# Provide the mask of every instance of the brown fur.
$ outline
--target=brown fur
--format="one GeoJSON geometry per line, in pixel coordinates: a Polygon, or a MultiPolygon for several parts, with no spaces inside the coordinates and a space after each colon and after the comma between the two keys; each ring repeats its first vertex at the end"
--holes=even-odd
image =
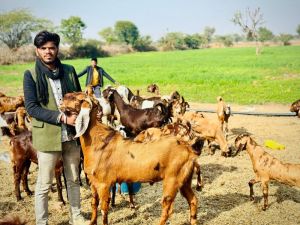
{"type": "Polygon", "coordinates": [[[16,111],[17,108],[21,106],[24,106],[24,97],[22,96],[14,97],[2,96],[4,97],[0,97],[0,114],[6,112],[12,112],[16,111]]]}
{"type": "Polygon", "coordinates": [[[155,84],[151,84],[147,87],[147,91],[151,93],[156,93],[154,94],[159,95],[159,87],[155,84]]]}
{"type": "Polygon", "coordinates": [[[300,187],[300,164],[284,163],[277,159],[271,155],[264,151],[264,149],[260,146],[248,135],[243,134],[237,137],[235,141],[235,145],[237,149],[237,153],[242,150],[246,149],[250,157],[256,177],[249,181],[250,193],[250,199],[254,200],[253,184],[260,182],[262,183],[262,187],[264,199],[263,211],[268,207],[268,182],[271,180],[275,180],[288,185],[300,187]]]}
{"type": "Polygon", "coordinates": [[[297,100],[294,102],[292,104],[290,108],[291,113],[292,112],[296,112],[296,116],[297,114],[300,119],[300,111],[299,113],[300,109],[300,99],[298,100],[297,100]]]}
{"type": "MultiPolygon", "coordinates": [[[[26,111],[24,107],[19,107],[16,111],[13,121],[11,118],[6,118],[6,121],[9,127],[5,127],[1,128],[3,135],[9,136],[10,140],[10,150],[11,160],[13,171],[14,177],[15,193],[17,200],[21,200],[20,185],[22,179],[23,188],[28,195],[33,195],[28,186],[28,175],[31,162],[38,163],[36,150],[32,147],[32,133],[27,128],[25,124],[25,118],[27,115],[26,111]]],[[[55,174],[57,182],[57,186],[59,199],[61,201],[65,204],[62,194],[62,187],[61,176],[63,168],[62,162],[61,160],[57,162],[55,169],[55,174]]]]}
{"type": "Polygon", "coordinates": [[[0,218],[0,225],[25,225],[27,224],[26,220],[21,219],[19,216],[15,215],[8,215],[4,216],[1,220],[0,218]]]}
{"type": "Polygon", "coordinates": [[[137,109],[128,104],[125,103],[120,96],[117,91],[108,89],[103,91],[103,95],[108,97],[111,101],[115,103],[118,110],[120,114],[120,120],[122,125],[126,127],[127,131],[132,134],[135,135],[147,128],[152,127],[159,127],[166,123],[170,116],[165,106],[161,104],[162,110],[161,112],[158,108],[159,107],[144,109],[137,109]],[[106,90],[109,94],[105,93],[106,90]]]}
{"type": "Polygon", "coordinates": [[[218,124],[216,124],[210,120],[206,118],[200,113],[192,112],[190,111],[185,113],[182,117],[185,121],[186,120],[190,122],[195,133],[197,135],[204,138],[209,141],[216,141],[220,146],[221,152],[222,150],[222,155],[227,156],[231,155],[230,154],[230,150],[227,142],[223,132],[218,124]]]}
{"type": "MultiPolygon", "coordinates": [[[[110,197],[110,188],[113,184],[123,182],[154,182],[163,181],[163,194],[162,205],[163,209],[159,225],[165,224],[172,211],[173,202],[179,189],[188,202],[190,207],[190,219],[192,225],[196,225],[197,205],[197,200],[191,188],[192,173],[197,156],[190,147],[181,143],[174,137],[164,137],[157,141],[151,142],[146,144],[133,142],[132,140],[124,140],[122,136],[118,133],[113,136],[107,146],[103,149],[99,150],[103,145],[103,141],[111,133],[108,127],[98,122],[96,118],[97,112],[95,105],[91,110],[89,117],[90,118],[89,125],[80,138],[84,156],[84,161],[85,169],[91,182],[92,196],[92,215],[91,224],[96,224],[97,216],[97,206],[101,201],[102,224],[108,225],[108,213],[110,197]],[[101,137],[97,141],[94,137],[101,137]]],[[[64,98],[63,108],[70,108],[68,104],[73,104],[64,98]]],[[[82,107],[87,107],[83,103],[82,107]]]]}
{"type": "Polygon", "coordinates": [[[227,139],[229,130],[228,129],[228,121],[231,114],[231,110],[229,105],[226,105],[222,97],[220,96],[216,99],[218,100],[217,111],[217,115],[221,128],[225,135],[227,141],[227,139]],[[225,128],[224,126],[225,123],[225,128]]]}

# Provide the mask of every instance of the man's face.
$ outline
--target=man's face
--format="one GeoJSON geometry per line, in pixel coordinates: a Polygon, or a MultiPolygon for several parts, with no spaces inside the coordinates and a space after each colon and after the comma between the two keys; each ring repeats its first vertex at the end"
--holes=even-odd
{"type": "Polygon", "coordinates": [[[46,42],[45,44],[38,48],[36,48],[36,53],[39,58],[47,65],[52,65],[57,57],[58,53],[58,47],[53,43],[55,42],[46,42]]]}
{"type": "Polygon", "coordinates": [[[97,62],[93,60],[91,62],[92,67],[95,67],[97,64],[97,62]]]}

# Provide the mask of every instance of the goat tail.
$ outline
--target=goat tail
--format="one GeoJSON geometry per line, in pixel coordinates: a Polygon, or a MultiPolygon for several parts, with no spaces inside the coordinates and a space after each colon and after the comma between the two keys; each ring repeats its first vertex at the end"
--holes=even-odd
{"type": "Polygon", "coordinates": [[[217,99],[218,102],[223,101],[223,100],[222,96],[218,96],[217,99]]]}

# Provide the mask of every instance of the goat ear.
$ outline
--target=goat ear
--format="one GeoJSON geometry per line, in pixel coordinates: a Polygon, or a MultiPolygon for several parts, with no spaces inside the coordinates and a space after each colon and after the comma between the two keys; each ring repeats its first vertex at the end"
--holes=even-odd
{"type": "MultiPolygon", "coordinates": [[[[87,102],[90,107],[85,107],[86,104],[82,103],[82,106],[79,114],[76,119],[75,124],[75,126],[76,134],[74,138],[78,138],[80,136],[84,134],[87,129],[89,124],[90,118],[91,103],[88,101],[87,102]],[[83,106],[84,104],[84,108],[83,106]]],[[[91,99],[87,99],[89,100],[91,99]]]]}

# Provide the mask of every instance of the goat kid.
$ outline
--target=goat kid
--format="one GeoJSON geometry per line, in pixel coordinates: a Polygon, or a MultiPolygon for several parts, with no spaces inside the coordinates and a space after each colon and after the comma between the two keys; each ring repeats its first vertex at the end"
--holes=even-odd
{"type": "Polygon", "coordinates": [[[154,108],[144,109],[137,109],[128,104],[126,104],[116,90],[111,89],[107,89],[103,91],[103,95],[107,97],[111,102],[114,102],[120,114],[120,121],[123,126],[125,126],[128,132],[133,135],[136,135],[143,130],[150,127],[159,127],[166,123],[170,117],[169,110],[162,104],[158,105],[154,108]]]}
{"type": "Polygon", "coordinates": [[[231,114],[231,109],[230,105],[226,104],[221,96],[217,97],[218,104],[217,107],[217,114],[218,118],[221,128],[225,135],[227,141],[228,137],[228,131],[229,133],[228,126],[228,121],[231,114]],[[225,128],[224,126],[225,123],[225,128]]]}
{"type": "Polygon", "coordinates": [[[73,93],[69,93],[64,96],[64,100],[61,109],[63,112],[75,110],[74,105],[81,105],[81,110],[77,111],[78,115],[75,128],[83,149],[85,170],[91,183],[92,197],[92,212],[91,225],[96,224],[97,218],[97,206],[101,201],[102,224],[108,225],[108,214],[110,198],[110,189],[113,184],[123,182],[153,182],[163,181],[162,215],[159,224],[164,225],[171,214],[174,200],[178,191],[185,197],[190,207],[190,221],[192,225],[196,225],[197,207],[197,199],[191,187],[192,175],[195,162],[197,156],[188,144],[179,141],[174,137],[163,137],[159,140],[145,144],[143,143],[136,143],[129,139],[124,140],[120,134],[101,123],[97,119],[97,115],[101,114],[101,107],[97,106],[94,101],[87,97],[85,100],[80,100],[77,95],[73,93]]]}
{"type": "Polygon", "coordinates": [[[184,114],[185,115],[178,117],[184,120],[186,120],[190,122],[192,126],[192,128],[196,135],[205,139],[209,141],[207,142],[216,141],[220,146],[221,151],[221,155],[222,155],[226,157],[230,156],[231,152],[231,150],[229,147],[223,132],[220,127],[219,125],[204,117],[203,114],[189,111],[184,114]]]}
{"type": "Polygon", "coordinates": [[[253,201],[254,197],[253,184],[260,182],[262,183],[263,199],[264,198],[263,210],[266,210],[268,206],[268,183],[271,179],[288,185],[300,187],[300,164],[284,163],[277,159],[271,155],[264,151],[264,149],[255,142],[248,134],[243,134],[238,136],[235,140],[235,145],[237,149],[236,155],[242,150],[246,149],[250,157],[256,177],[248,182],[250,190],[250,200],[253,201]]]}

